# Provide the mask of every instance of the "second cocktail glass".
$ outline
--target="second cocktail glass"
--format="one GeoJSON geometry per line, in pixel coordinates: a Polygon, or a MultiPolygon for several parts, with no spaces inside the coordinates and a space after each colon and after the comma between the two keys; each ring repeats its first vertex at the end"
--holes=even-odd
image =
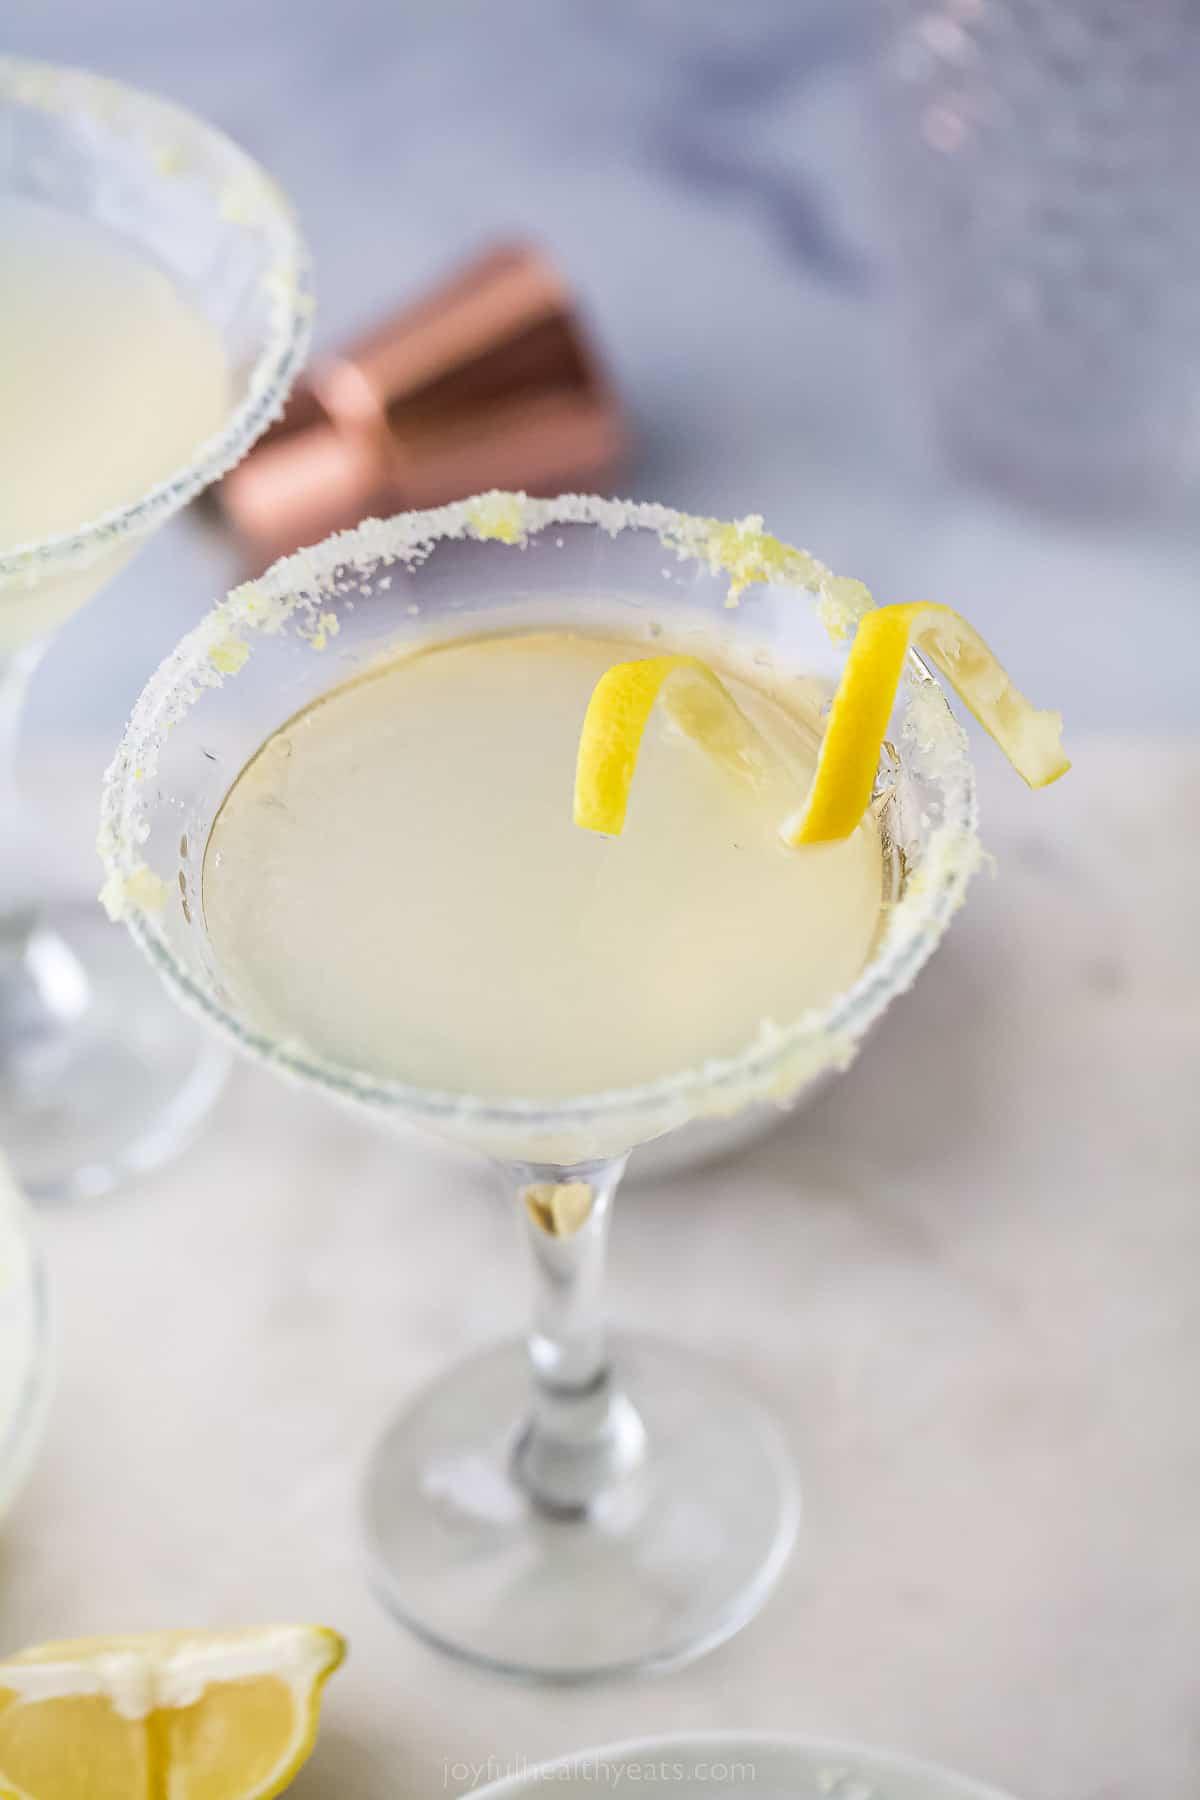
{"type": "Polygon", "coordinates": [[[46,904],[37,848],[23,818],[14,776],[16,738],[25,686],[56,629],[126,565],[155,530],[236,462],[278,413],[307,347],[311,311],[306,252],[288,202],[266,173],[222,134],[168,102],[83,71],[0,57],[0,210],[6,247],[2,312],[7,333],[0,467],[0,1139],[28,1193],[40,1199],[92,1197],[172,1153],[218,1092],[228,1061],[219,1046],[190,1030],[88,904],[46,904]]]}
{"type": "MultiPolygon", "coordinates": [[[[477,1355],[440,1378],[388,1427],[371,1458],[362,1501],[373,1583],[389,1607],[427,1640],[503,1671],[566,1681],[678,1663],[723,1640],[755,1612],[782,1566],[796,1530],[799,1493],[773,1424],[734,1381],[693,1352],[644,1336],[608,1338],[601,1296],[613,1198],[631,1148],[698,1118],[727,1116],[754,1102],[788,1100],[825,1072],[846,1066],[869,1027],[927,960],[961,897],[977,856],[974,790],[964,739],[923,663],[910,657],[872,804],[884,853],[879,930],[862,972],[827,1005],[763,1024],[738,1050],[640,1082],[551,1098],[419,1086],[321,1055],[290,1032],[266,1030],[219,957],[205,919],[204,861],[218,813],[237,775],[279,727],[386,656],[495,633],[601,630],[647,649],[696,648],[738,667],[832,679],[840,657],[831,637],[867,596],[748,523],[731,527],[653,507],[571,497],[545,502],[497,496],[373,523],[282,562],[212,612],[147,685],[107,780],[102,826],[107,899],[180,999],[255,1057],[381,1119],[417,1125],[477,1148],[499,1164],[534,1271],[534,1315],[527,1341],[477,1355]]],[[[785,938],[772,948],[781,967],[805,947],[785,938]]],[[[355,931],[354,894],[346,893],[345,930],[355,931]]]]}

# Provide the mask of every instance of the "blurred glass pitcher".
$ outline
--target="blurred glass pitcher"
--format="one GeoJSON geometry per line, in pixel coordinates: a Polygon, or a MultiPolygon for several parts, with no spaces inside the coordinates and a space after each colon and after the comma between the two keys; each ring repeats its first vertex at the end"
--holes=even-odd
{"type": "Polygon", "coordinates": [[[1191,0],[881,0],[872,106],[903,300],[912,316],[938,427],[956,461],[1020,496],[1078,510],[1139,506],[1176,485],[1190,462],[1200,364],[1200,213],[1200,8],[1191,0]]]}

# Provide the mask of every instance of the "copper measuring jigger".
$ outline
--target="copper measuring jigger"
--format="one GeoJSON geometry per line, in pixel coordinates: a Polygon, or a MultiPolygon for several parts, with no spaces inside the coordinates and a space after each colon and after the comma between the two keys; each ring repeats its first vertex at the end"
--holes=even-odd
{"type": "Polygon", "coordinates": [[[256,566],[369,516],[434,505],[496,486],[541,494],[607,486],[628,451],[628,435],[618,402],[581,327],[565,283],[544,254],[528,245],[499,246],[341,352],[317,361],[297,383],[282,418],[220,485],[219,500],[256,566]]]}

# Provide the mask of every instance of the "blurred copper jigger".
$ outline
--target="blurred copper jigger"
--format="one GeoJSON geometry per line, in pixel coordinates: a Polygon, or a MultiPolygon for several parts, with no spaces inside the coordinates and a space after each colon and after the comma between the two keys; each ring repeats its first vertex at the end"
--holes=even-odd
{"type": "Polygon", "coordinates": [[[282,418],[220,485],[220,501],[257,572],[278,556],[369,516],[434,505],[496,486],[543,494],[607,486],[627,454],[629,440],[618,401],[578,320],[571,294],[546,256],[530,246],[499,246],[338,354],[318,361],[297,384],[282,418]]]}

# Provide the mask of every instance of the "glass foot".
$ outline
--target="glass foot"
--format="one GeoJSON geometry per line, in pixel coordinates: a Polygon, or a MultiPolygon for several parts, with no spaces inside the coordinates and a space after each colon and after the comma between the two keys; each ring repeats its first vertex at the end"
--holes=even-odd
{"type": "Polygon", "coordinates": [[[512,1478],[513,1455],[529,1396],[529,1361],[524,1343],[502,1346],[458,1365],[428,1388],[388,1429],[368,1464],[363,1504],[372,1583],[400,1621],[440,1648],[503,1673],[566,1683],[678,1665],[732,1636],[758,1610],[785,1562],[799,1522],[799,1495],[791,1465],[773,1424],[735,1382],[691,1352],[652,1339],[617,1337],[612,1355],[617,1378],[647,1430],[645,1458],[574,1517],[547,1515],[512,1478]]]}
{"type": "Polygon", "coordinates": [[[124,932],[115,929],[94,903],[47,908],[8,962],[0,991],[0,1139],[24,1191],[37,1200],[97,1198],[125,1178],[158,1165],[180,1150],[219,1094],[230,1064],[227,1050],[179,1011],[124,932]]]}

